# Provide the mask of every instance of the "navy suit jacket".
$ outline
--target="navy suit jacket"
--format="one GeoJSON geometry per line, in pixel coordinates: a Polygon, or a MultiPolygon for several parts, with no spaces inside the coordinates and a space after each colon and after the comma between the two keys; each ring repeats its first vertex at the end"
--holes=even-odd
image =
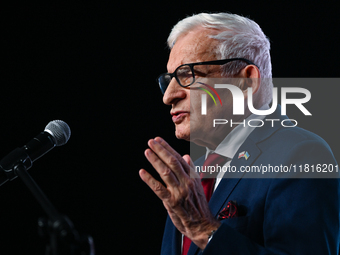
{"type": "MultiPolygon", "coordinates": [[[[238,206],[242,208],[243,216],[222,220],[222,224],[204,250],[200,250],[193,242],[187,255],[202,254],[220,255],[225,254],[321,254],[340,254],[340,187],[339,178],[318,179],[312,178],[265,178],[259,179],[247,178],[247,172],[239,178],[223,178],[211,198],[209,204],[212,214],[216,217],[229,201],[236,201],[238,206]]],[[[338,165],[327,143],[315,134],[297,127],[283,127],[278,121],[273,128],[270,122],[261,127],[255,129],[241,146],[231,162],[231,166],[248,166],[264,164],[275,166],[303,165],[324,164],[338,165]],[[249,159],[242,158],[238,159],[238,154],[243,151],[247,151],[250,155],[249,159]]],[[[181,234],[175,227],[168,216],[163,237],[161,255],[181,255],[181,234]]],[[[283,119],[288,117],[280,115],[280,108],[267,119],[283,119]]],[[[203,165],[204,156],[196,161],[194,165],[203,165]]]]}

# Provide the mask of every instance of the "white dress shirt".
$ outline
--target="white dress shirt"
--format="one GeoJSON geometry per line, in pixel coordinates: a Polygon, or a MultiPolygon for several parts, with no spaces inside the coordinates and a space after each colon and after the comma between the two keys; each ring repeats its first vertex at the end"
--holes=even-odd
{"type": "MultiPolygon", "coordinates": [[[[257,115],[253,114],[245,119],[245,125],[241,124],[234,128],[216,148],[215,150],[211,150],[206,147],[206,159],[210,153],[215,153],[232,159],[240,147],[245,141],[250,134],[256,127],[254,127],[255,123],[256,122],[252,122],[252,128],[247,124],[249,120],[256,119],[264,120],[265,115],[257,115]]],[[[214,192],[221,181],[225,172],[221,171],[217,175],[214,187],[214,192]]],[[[267,104],[263,106],[258,110],[266,110],[270,108],[267,104]]],[[[225,167],[230,167],[231,159],[224,164],[225,167]]]]}

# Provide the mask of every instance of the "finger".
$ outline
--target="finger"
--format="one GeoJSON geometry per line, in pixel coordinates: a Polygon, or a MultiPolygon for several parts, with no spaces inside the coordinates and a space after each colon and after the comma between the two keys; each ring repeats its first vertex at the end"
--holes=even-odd
{"type": "Polygon", "coordinates": [[[182,157],[183,159],[187,164],[188,166],[189,164],[190,168],[195,168],[193,161],[192,161],[190,156],[187,154],[182,157]]]}
{"type": "Polygon", "coordinates": [[[193,162],[194,161],[192,161],[190,156],[186,154],[186,155],[183,156],[184,161],[191,167],[189,168],[187,173],[189,174],[191,178],[196,178],[200,179],[200,177],[198,173],[197,174],[195,166],[193,162]]]}
{"type": "Polygon", "coordinates": [[[183,167],[188,168],[189,166],[181,156],[169,146],[164,147],[163,144],[166,146],[168,144],[164,142],[160,143],[156,141],[161,138],[156,139],[152,139],[148,142],[150,147],[164,163],[169,168],[170,168],[180,182],[184,181],[186,180],[188,176],[183,167]]]}
{"type": "Polygon", "coordinates": [[[191,167],[192,168],[194,168],[194,165],[189,155],[185,155],[181,158],[186,162],[183,167],[185,171],[189,176],[190,174],[191,167]]]}
{"type": "Polygon", "coordinates": [[[179,180],[178,182],[177,178],[170,168],[165,164],[164,163],[152,150],[148,149],[145,151],[145,155],[148,160],[152,165],[158,173],[167,186],[175,187],[179,185],[179,180]]]}
{"type": "MultiPolygon", "coordinates": [[[[156,137],[155,140],[160,143],[160,144],[177,158],[182,165],[185,172],[189,175],[191,174],[193,168],[194,170],[195,168],[195,167],[189,155],[183,156],[183,157],[168,144],[165,140],[160,137],[156,137]],[[189,159],[186,158],[188,157],[189,159]]],[[[196,178],[196,176],[193,177],[196,178]]]]}
{"type": "Polygon", "coordinates": [[[160,137],[157,137],[153,140],[157,141],[160,144],[173,155],[181,162],[182,162],[182,156],[168,144],[165,140],[160,137]]]}
{"type": "Polygon", "coordinates": [[[139,174],[141,178],[153,191],[161,200],[164,200],[170,197],[171,194],[170,193],[162,184],[151,176],[146,170],[142,169],[139,172],[139,174]]]}

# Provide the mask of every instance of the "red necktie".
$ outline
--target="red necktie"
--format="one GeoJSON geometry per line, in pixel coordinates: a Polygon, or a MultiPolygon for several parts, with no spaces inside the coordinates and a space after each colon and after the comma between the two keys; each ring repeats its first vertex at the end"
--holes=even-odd
{"type": "MultiPolygon", "coordinates": [[[[213,187],[215,182],[215,178],[212,175],[204,173],[201,173],[201,181],[206,198],[208,203],[213,193],[213,187]],[[207,177],[206,179],[204,175],[208,176],[207,177]]],[[[228,158],[215,153],[213,153],[208,156],[203,165],[203,169],[208,166],[214,166],[218,165],[222,167],[228,159],[228,158]]],[[[191,242],[191,240],[185,236],[183,238],[183,244],[182,255],[187,255],[191,242]]]]}

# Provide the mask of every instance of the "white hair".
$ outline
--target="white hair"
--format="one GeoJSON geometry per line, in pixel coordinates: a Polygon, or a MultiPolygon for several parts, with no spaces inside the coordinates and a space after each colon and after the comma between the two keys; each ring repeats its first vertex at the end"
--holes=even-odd
{"type": "MultiPolygon", "coordinates": [[[[259,68],[262,80],[266,85],[262,87],[262,103],[270,103],[272,96],[272,84],[271,80],[272,76],[272,71],[270,53],[270,43],[258,24],[248,18],[234,14],[226,13],[217,13],[213,14],[201,13],[186,18],[178,22],[173,28],[167,40],[169,48],[171,49],[179,37],[198,27],[202,27],[216,30],[220,33],[212,33],[209,37],[220,41],[217,47],[216,52],[221,59],[236,58],[245,58],[255,63],[259,68]],[[270,82],[264,82],[264,80],[270,80],[270,82]]],[[[233,61],[223,66],[223,74],[231,76],[238,74],[247,64],[241,61],[233,61]]]]}

